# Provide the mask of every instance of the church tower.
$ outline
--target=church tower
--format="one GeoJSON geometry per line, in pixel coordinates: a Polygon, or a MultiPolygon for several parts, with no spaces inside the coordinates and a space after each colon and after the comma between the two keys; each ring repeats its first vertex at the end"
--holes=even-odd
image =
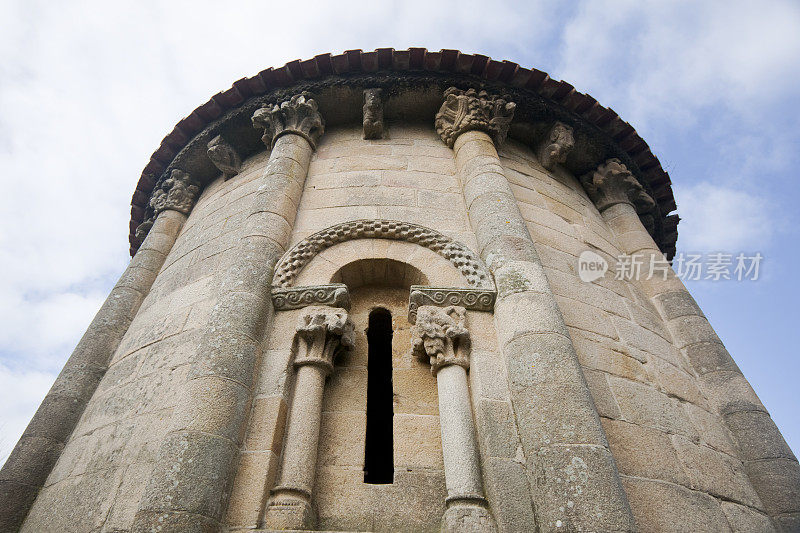
{"type": "Polygon", "coordinates": [[[148,161],[133,195],[130,226],[131,262],[84,335],[0,473],[0,530],[30,532],[234,532],[283,530],[501,532],[614,531],[800,531],[800,466],[773,421],[669,263],[675,252],[678,217],[668,175],[640,136],[609,107],[542,72],[484,56],[416,49],[325,54],[241,79],[181,120],[148,161]],[[615,276],[630,258],[641,262],[641,276],[615,276]]]}

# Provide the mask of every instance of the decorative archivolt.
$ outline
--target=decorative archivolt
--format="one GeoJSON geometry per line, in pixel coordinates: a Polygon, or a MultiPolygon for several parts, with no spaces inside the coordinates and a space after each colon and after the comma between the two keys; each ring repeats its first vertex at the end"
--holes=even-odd
{"type": "Polygon", "coordinates": [[[276,266],[272,287],[285,288],[291,287],[300,271],[319,253],[336,244],[355,239],[378,239],[401,240],[415,243],[430,249],[446,259],[456,267],[466,279],[470,287],[494,290],[494,285],[488,269],[481,259],[463,244],[432,229],[420,225],[397,221],[375,219],[377,220],[356,220],[335,225],[318,232],[306,238],[287,251],[276,266]]]}

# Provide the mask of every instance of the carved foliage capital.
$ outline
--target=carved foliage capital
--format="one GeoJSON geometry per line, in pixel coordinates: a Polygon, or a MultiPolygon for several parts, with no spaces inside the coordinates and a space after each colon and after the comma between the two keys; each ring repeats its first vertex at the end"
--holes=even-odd
{"type": "Polygon", "coordinates": [[[455,364],[468,369],[471,344],[470,336],[465,324],[466,312],[465,307],[455,306],[442,307],[432,306],[420,306],[417,310],[416,324],[412,328],[412,349],[415,356],[423,361],[429,361],[434,374],[444,366],[455,364]]]}
{"type": "Polygon", "coordinates": [[[300,93],[279,104],[263,107],[257,110],[252,117],[253,127],[265,129],[261,139],[269,148],[273,147],[278,137],[288,133],[292,133],[305,137],[314,149],[319,139],[324,132],[324,121],[318,110],[317,102],[305,93],[300,93]]]}
{"type": "Polygon", "coordinates": [[[552,169],[556,163],[564,163],[570,150],[575,146],[572,128],[560,122],[556,122],[551,128],[539,151],[539,156],[541,164],[548,169],[552,169]]]}
{"type": "Polygon", "coordinates": [[[194,181],[188,173],[179,169],[174,169],[168,178],[161,183],[160,187],[153,191],[150,201],[150,206],[153,210],[155,216],[165,210],[174,210],[186,214],[190,212],[200,192],[200,187],[198,183],[194,181]]]}
{"type": "Polygon", "coordinates": [[[456,139],[459,135],[467,131],[476,130],[484,131],[490,135],[498,147],[505,139],[517,105],[513,102],[509,101],[507,97],[491,95],[484,91],[477,92],[474,88],[465,91],[452,87],[444,91],[445,100],[435,118],[435,127],[442,139],[449,147],[453,147],[456,139]]]}
{"type": "Polygon", "coordinates": [[[318,306],[310,306],[305,308],[298,322],[295,335],[295,356],[294,363],[295,367],[306,365],[314,365],[323,369],[327,374],[332,371],[335,357],[340,353],[351,348],[354,344],[354,327],[348,316],[347,311],[341,308],[318,306]]]}
{"type": "Polygon", "coordinates": [[[173,169],[169,177],[161,182],[152,192],[143,222],[138,225],[135,235],[138,239],[143,240],[151,229],[157,216],[164,210],[174,210],[186,214],[190,212],[199,195],[201,187],[188,173],[179,169],[173,169]]]}
{"type": "Polygon", "coordinates": [[[232,145],[218,135],[207,144],[207,154],[212,163],[224,174],[224,179],[227,180],[238,174],[241,168],[241,160],[239,155],[232,145]]]}
{"type": "Polygon", "coordinates": [[[586,192],[601,212],[614,205],[621,203],[627,203],[635,207],[638,213],[647,213],[655,207],[655,202],[645,191],[640,183],[619,159],[613,158],[600,165],[597,169],[584,175],[581,180],[586,192]]]}

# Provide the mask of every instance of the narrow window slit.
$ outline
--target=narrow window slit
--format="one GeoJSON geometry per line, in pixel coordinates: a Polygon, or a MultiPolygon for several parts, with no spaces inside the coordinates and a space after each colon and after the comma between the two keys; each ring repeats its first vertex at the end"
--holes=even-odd
{"type": "Polygon", "coordinates": [[[364,482],[371,484],[392,484],[394,468],[393,459],[393,398],[392,375],[392,325],[390,312],[386,309],[378,308],[370,312],[367,331],[368,349],[367,413],[364,470],[364,482]]]}

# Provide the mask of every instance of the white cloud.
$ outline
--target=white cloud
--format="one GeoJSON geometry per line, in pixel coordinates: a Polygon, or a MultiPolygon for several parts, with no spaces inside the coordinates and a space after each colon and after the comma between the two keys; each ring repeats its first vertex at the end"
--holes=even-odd
{"type": "Polygon", "coordinates": [[[767,101],[794,93],[794,83],[800,82],[800,5],[795,2],[775,0],[760,2],[737,0],[722,2],[695,2],[688,0],[665,2],[594,0],[582,4],[574,18],[566,24],[563,36],[563,59],[557,74],[579,87],[591,88],[593,95],[608,105],[625,108],[625,116],[641,128],[652,119],[671,119],[693,124],[695,110],[707,106],[722,104],[755,119],[753,112],[767,101]]]}
{"type": "Polygon", "coordinates": [[[774,216],[774,207],[769,199],[745,192],[741,190],[704,182],[691,186],[676,186],[676,196],[681,199],[679,212],[681,217],[679,245],[682,250],[692,252],[706,252],[723,251],[733,253],[743,251],[763,251],[770,242],[776,228],[776,222],[774,216]]]}
{"type": "Polygon", "coordinates": [[[14,371],[0,364],[0,403],[3,407],[2,418],[0,418],[0,465],[2,465],[27,425],[30,418],[46,394],[55,378],[55,374],[41,372],[21,371],[14,371]]]}

